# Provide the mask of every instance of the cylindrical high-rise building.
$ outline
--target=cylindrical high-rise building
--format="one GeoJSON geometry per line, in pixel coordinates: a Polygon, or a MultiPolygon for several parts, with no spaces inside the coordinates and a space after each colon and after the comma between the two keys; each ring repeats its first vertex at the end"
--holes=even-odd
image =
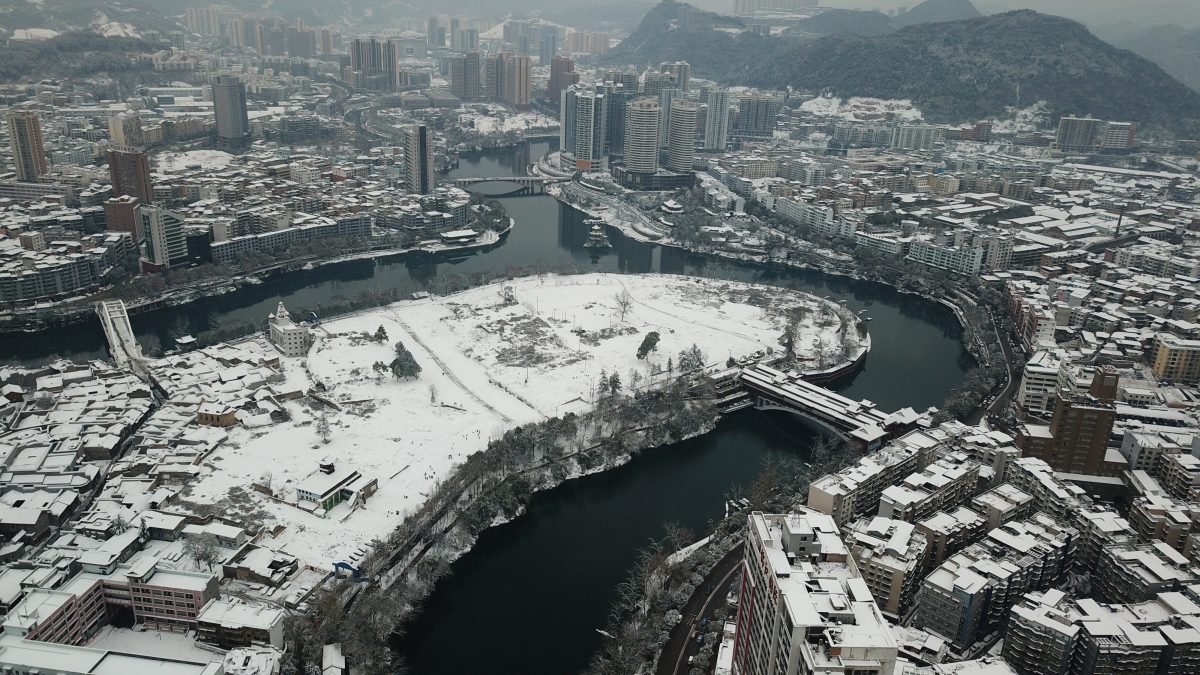
{"type": "Polygon", "coordinates": [[[669,124],[667,158],[666,166],[669,170],[677,172],[692,172],[695,151],[696,129],[698,108],[695,103],[682,99],[677,99],[672,102],[669,115],[669,124]]]}
{"type": "Polygon", "coordinates": [[[650,98],[640,98],[629,103],[626,112],[624,146],[624,164],[629,173],[654,174],[658,169],[659,146],[658,139],[661,109],[657,100],[650,98]]]}

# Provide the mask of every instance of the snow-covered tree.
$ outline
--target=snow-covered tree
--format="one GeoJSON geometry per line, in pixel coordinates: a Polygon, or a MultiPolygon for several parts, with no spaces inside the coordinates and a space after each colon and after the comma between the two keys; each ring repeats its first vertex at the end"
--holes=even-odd
{"type": "Polygon", "coordinates": [[[222,551],[215,535],[208,533],[200,534],[186,539],[183,546],[183,553],[197,565],[204,564],[210,572],[213,564],[220,561],[222,551]]]}
{"type": "Polygon", "coordinates": [[[656,350],[661,335],[655,331],[650,331],[644,338],[636,353],[637,359],[646,359],[649,354],[656,350]]]}

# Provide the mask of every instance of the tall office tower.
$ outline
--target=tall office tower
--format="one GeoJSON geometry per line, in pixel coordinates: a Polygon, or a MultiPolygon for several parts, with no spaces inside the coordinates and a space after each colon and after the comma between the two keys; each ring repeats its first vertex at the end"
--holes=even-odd
{"type": "Polygon", "coordinates": [[[708,106],[705,123],[704,150],[725,151],[728,137],[729,103],[729,95],[727,91],[721,90],[715,90],[709,93],[707,102],[708,106]]]}
{"type": "Polygon", "coordinates": [[[738,135],[749,137],[769,137],[773,135],[777,118],[781,105],[777,99],[767,96],[748,96],[739,100],[738,135]]]}
{"type": "Polygon", "coordinates": [[[430,194],[435,186],[436,176],[433,167],[433,146],[431,133],[426,125],[421,124],[406,128],[404,132],[405,150],[406,189],[412,194],[430,194]]]}
{"type": "Polygon", "coordinates": [[[675,79],[675,86],[682,92],[687,92],[690,86],[691,68],[690,64],[685,61],[669,62],[661,64],[660,70],[671,74],[675,79]]]}
{"type": "Polygon", "coordinates": [[[483,93],[480,80],[481,70],[481,57],[479,51],[473,50],[463,54],[457,54],[450,57],[450,66],[451,94],[465,101],[474,101],[480,99],[483,93]]]}
{"type": "Polygon", "coordinates": [[[682,95],[677,88],[667,88],[662,90],[659,94],[660,107],[662,114],[660,121],[659,140],[659,145],[660,149],[667,149],[669,140],[669,132],[670,112],[672,108],[672,103],[682,95]]]}
{"type": "Polygon", "coordinates": [[[302,29],[294,27],[289,27],[284,30],[285,42],[288,56],[299,58],[310,58],[315,56],[317,52],[317,36],[315,31],[302,29]]]}
{"type": "Polygon", "coordinates": [[[454,17],[449,20],[447,31],[447,36],[450,40],[453,47],[454,38],[455,34],[461,29],[461,22],[458,17],[454,17]]]}
{"type": "Polygon", "coordinates": [[[109,124],[110,144],[124,148],[142,148],[145,144],[140,117],[135,113],[125,113],[109,118],[109,124]]]}
{"type": "Polygon", "coordinates": [[[522,54],[514,55],[509,54],[507,58],[503,59],[504,91],[503,101],[512,106],[519,109],[525,109],[529,107],[532,101],[532,89],[531,80],[532,60],[529,55],[522,54]]]}
{"type": "Polygon", "coordinates": [[[446,36],[445,28],[440,25],[440,23],[436,17],[429,17],[427,24],[427,42],[430,49],[440,48],[445,46],[446,36]]]}
{"type": "Polygon", "coordinates": [[[626,91],[620,84],[609,84],[606,88],[606,95],[608,99],[608,152],[610,156],[624,154],[625,119],[627,107],[630,102],[637,98],[637,93],[633,91],[626,91]]]}
{"type": "Polygon", "coordinates": [[[596,91],[577,92],[574,98],[576,111],[574,121],[575,140],[574,147],[575,166],[578,171],[602,171],[606,156],[607,134],[607,100],[604,94],[596,91]]]}
{"type": "Polygon", "coordinates": [[[624,165],[629,172],[643,174],[654,174],[658,171],[659,148],[660,104],[657,99],[646,97],[629,102],[626,113],[624,148],[624,165]]]}
{"type": "Polygon", "coordinates": [[[1061,118],[1056,137],[1055,147],[1066,152],[1091,152],[1096,150],[1102,142],[1106,126],[1105,121],[1088,117],[1079,119],[1073,115],[1061,118]]]}
{"type": "Polygon", "coordinates": [[[669,115],[669,138],[667,152],[667,168],[673,171],[682,173],[692,171],[695,153],[696,131],[698,108],[694,102],[676,98],[671,104],[669,115]]]}
{"type": "Polygon", "coordinates": [[[505,90],[503,53],[499,55],[490,55],[484,58],[484,95],[485,99],[497,101],[503,99],[505,90]]]}
{"type": "Polygon", "coordinates": [[[674,76],[669,73],[665,73],[656,71],[646,71],[644,78],[644,83],[642,89],[642,93],[646,96],[653,96],[657,97],[664,89],[675,87],[675,83],[674,76]]]}
{"type": "Polygon", "coordinates": [[[248,118],[245,86],[237,77],[230,75],[220,75],[216,83],[212,85],[214,110],[218,142],[227,145],[241,145],[250,140],[251,130],[248,118]]]}
{"type": "Polygon", "coordinates": [[[539,65],[544,66],[551,63],[557,54],[558,50],[558,35],[556,30],[548,27],[544,27],[541,32],[539,47],[539,65]]]}
{"type": "Polygon", "coordinates": [[[320,53],[327,56],[334,54],[334,35],[332,30],[328,29],[320,29],[319,38],[320,53]]]}
{"type": "Polygon", "coordinates": [[[117,196],[134,196],[143,204],[150,204],[153,200],[153,195],[148,158],[144,152],[129,150],[116,150],[110,149],[106,153],[112,187],[112,195],[117,196]]]}
{"type": "Polygon", "coordinates": [[[349,44],[350,60],[350,67],[352,71],[365,73],[375,69],[381,68],[382,60],[382,54],[379,50],[380,46],[376,40],[365,38],[353,38],[349,44]]]}
{"type": "Polygon", "coordinates": [[[406,55],[407,46],[400,41],[394,39],[356,38],[350,42],[350,67],[353,72],[354,86],[374,91],[395,91],[406,83],[398,62],[406,55]]]}
{"type": "Polygon", "coordinates": [[[452,36],[452,48],[459,51],[467,51],[479,48],[479,31],[475,28],[458,29],[452,36]]]}
{"type": "Polygon", "coordinates": [[[551,62],[551,71],[547,91],[547,98],[552,102],[558,103],[562,91],[576,83],[580,77],[574,70],[574,63],[572,59],[562,56],[554,56],[551,62]]]}
{"type": "Polygon", "coordinates": [[[48,171],[39,115],[32,111],[14,111],[9,113],[7,120],[10,145],[13,158],[13,164],[17,181],[34,182],[48,171]]]}
{"type": "Polygon", "coordinates": [[[626,92],[635,93],[639,92],[639,76],[636,70],[629,69],[618,71],[610,71],[605,74],[605,79],[616,84],[621,84],[626,92]]]}
{"type": "Polygon", "coordinates": [[[575,85],[561,90],[559,102],[560,120],[559,150],[564,153],[573,155],[575,151],[576,100],[577,92],[575,85]]]}
{"type": "Polygon", "coordinates": [[[188,7],[185,11],[185,25],[190,31],[209,36],[215,36],[220,34],[222,14],[220,9],[212,7],[188,7]]]}
{"type": "Polygon", "coordinates": [[[163,208],[150,205],[143,205],[138,207],[138,215],[146,241],[146,256],[150,264],[164,268],[185,262],[187,258],[187,245],[183,227],[184,219],[180,214],[163,208]]]}

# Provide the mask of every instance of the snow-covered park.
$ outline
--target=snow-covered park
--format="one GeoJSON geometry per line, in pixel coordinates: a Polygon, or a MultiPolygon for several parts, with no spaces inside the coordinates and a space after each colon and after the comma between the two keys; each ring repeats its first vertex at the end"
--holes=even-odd
{"type": "Polygon", "coordinates": [[[281,548],[314,566],[325,567],[391,530],[405,513],[419,506],[437,481],[468,455],[484,449],[491,438],[516,425],[591,408],[599,375],[618,373],[625,389],[667,377],[682,351],[696,344],[710,365],[772,348],[778,351],[788,312],[802,307],[795,352],[803,354],[841,344],[841,321],[832,303],[785,289],[687,277],[588,274],[576,276],[539,276],[490,285],[447,296],[407,301],[330,321],[316,329],[317,338],[307,357],[283,358],[283,371],[290,388],[314,389],[339,409],[315,405],[308,397],[284,403],[292,419],[260,428],[233,427],[228,440],[207,460],[200,476],[189,485],[189,500],[220,502],[232,488],[269,483],[279,500],[248,490],[266,526],[279,532],[264,542],[281,548]],[[352,510],[340,503],[322,517],[288,504],[297,483],[312,475],[325,459],[378,481],[378,492],[352,510]],[[397,342],[403,343],[423,370],[417,378],[399,379],[374,367],[394,360],[397,342]],[[660,335],[656,350],[641,360],[637,349],[652,330],[660,335]]]}

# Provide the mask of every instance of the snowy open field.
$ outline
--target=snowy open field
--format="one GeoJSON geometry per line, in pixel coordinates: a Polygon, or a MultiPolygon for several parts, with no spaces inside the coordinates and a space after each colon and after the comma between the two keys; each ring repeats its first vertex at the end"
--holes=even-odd
{"type": "Polygon", "coordinates": [[[537,112],[514,112],[500,106],[477,104],[470,106],[470,110],[464,110],[459,116],[460,124],[474,129],[481,134],[496,134],[512,131],[525,131],[531,129],[540,129],[557,128],[559,124],[558,120],[537,112]],[[478,112],[487,109],[486,113],[478,112]]]}
{"type": "Polygon", "coordinates": [[[202,476],[189,485],[187,500],[218,502],[233,488],[243,507],[285,528],[266,544],[277,546],[314,566],[325,567],[391,530],[404,513],[421,504],[433,484],[468,454],[484,449],[489,439],[512,426],[590,407],[599,373],[619,373],[626,388],[635,379],[650,380],[684,349],[696,343],[709,364],[771,348],[778,350],[785,310],[803,305],[811,309],[802,323],[796,351],[802,355],[819,340],[836,344],[839,324],[828,302],[782,289],[687,277],[588,274],[579,276],[544,276],[491,285],[448,296],[399,303],[324,324],[307,358],[283,359],[288,384],[325,387],[325,398],[339,403],[340,411],[326,413],[331,432],[328,444],[321,441],[316,422],[322,413],[307,398],[286,403],[291,421],[255,429],[234,427],[227,442],[206,460],[202,476]],[[325,457],[379,481],[379,492],[352,513],[339,504],[324,519],[246,488],[268,476],[277,497],[293,500],[295,484],[317,470],[318,462],[325,457]],[[423,370],[418,379],[404,381],[375,373],[372,365],[393,360],[396,340],[408,347],[423,370]],[[650,330],[662,336],[657,349],[647,360],[636,359],[637,348],[650,330]],[[389,337],[382,344],[370,338],[381,325],[389,337]],[[622,319],[618,295],[628,292],[629,303],[622,319]],[[505,302],[504,287],[510,287],[516,302],[505,302]]]}

